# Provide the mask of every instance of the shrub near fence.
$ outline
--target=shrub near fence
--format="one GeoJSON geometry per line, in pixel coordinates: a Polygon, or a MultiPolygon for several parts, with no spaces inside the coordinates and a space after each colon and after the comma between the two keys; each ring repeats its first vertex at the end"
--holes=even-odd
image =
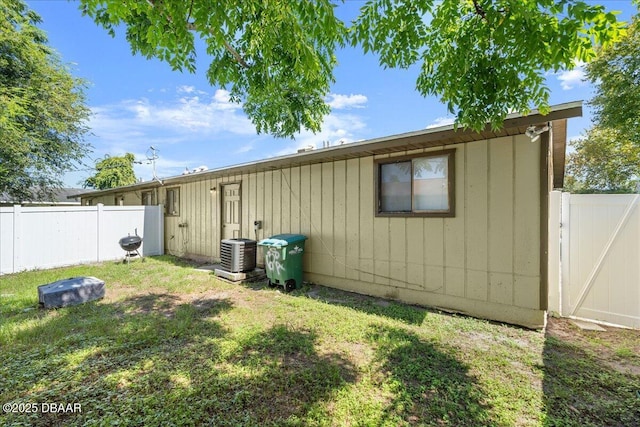
{"type": "Polygon", "coordinates": [[[125,253],[118,244],[120,238],[136,232],[144,239],[140,250],[143,256],[160,255],[164,253],[164,233],[163,210],[161,206],[105,206],[100,204],[96,206],[70,207],[23,207],[19,205],[0,208],[0,274],[8,274],[30,269],[42,269],[123,258],[125,253]]]}

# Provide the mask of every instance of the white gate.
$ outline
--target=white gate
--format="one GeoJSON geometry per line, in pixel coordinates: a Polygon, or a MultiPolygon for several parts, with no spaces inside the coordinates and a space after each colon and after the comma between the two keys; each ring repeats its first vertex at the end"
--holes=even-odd
{"type": "Polygon", "coordinates": [[[549,266],[549,309],[564,316],[588,319],[636,328],[640,328],[640,206],[640,194],[610,195],[581,195],[553,192],[551,196],[549,266]],[[560,260],[555,260],[557,252],[560,260]]]}

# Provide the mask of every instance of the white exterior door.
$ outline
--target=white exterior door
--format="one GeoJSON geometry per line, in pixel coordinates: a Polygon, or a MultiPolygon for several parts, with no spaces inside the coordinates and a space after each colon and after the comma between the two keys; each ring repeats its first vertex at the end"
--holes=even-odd
{"type": "Polygon", "coordinates": [[[240,220],[241,216],[240,205],[241,196],[240,189],[240,184],[236,183],[234,184],[226,184],[222,186],[222,231],[221,235],[223,240],[225,239],[240,238],[240,220]]]}

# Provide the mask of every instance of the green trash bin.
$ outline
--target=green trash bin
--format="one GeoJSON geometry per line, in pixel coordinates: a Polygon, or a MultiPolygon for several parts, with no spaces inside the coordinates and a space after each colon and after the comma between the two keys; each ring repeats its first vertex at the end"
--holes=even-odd
{"type": "Polygon", "coordinates": [[[287,292],[301,287],[303,278],[303,266],[302,259],[304,252],[304,248],[307,237],[299,234],[278,234],[262,240],[257,245],[263,247],[266,272],[270,287],[283,286],[287,292]]]}

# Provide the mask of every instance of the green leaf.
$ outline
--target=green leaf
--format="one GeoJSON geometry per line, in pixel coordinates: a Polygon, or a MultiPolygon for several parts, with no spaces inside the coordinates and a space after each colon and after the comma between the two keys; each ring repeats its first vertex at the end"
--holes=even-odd
{"type": "Polygon", "coordinates": [[[566,190],[574,192],[635,192],[635,180],[640,174],[640,145],[632,141],[625,132],[596,125],[589,130],[584,136],[570,143],[574,149],[569,155],[567,162],[568,186],[566,190]]]}
{"type": "Polygon", "coordinates": [[[640,68],[640,22],[636,16],[622,39],[619,43],[607,47],[598,52],[596,59],[587,65],[586,70],[587,77],[593,82],[596,88],[595,95],[591,102],[594,112],[594,122],[603,128],[614,129],[640,147],[640,76],[637,72],[640,68]]]}
{"type": "Polygon", "coordinates": [[[349,27],[335,16],[334,9],[340,6],[329,0],[308,1],[288,0],[231,0],[224,2],[193,0],[186,2],[141,2],[137,0],[81,0],[81,10],[109,31],[122,23],[127,29],[127,37],[133,51],[168,62],[173,69],[193,72],[195,68],[194,35],[204,40],[211,62],[207,74],[211,85],[228,86],[258,130],[289,138],[304,128],[316,132],[329,110],[324,101],[334,80],[335,50],[347,43],[377,55],[382,68],[405,68],[421,65],[415,88],[424,96],[436,96],[456,113],[459,124],[477,130],[489,123],[498,124],[511,110],[522,111],[531,107],[545,108],[549,92],[543,83],[545,74],[572,67],[576,59],[589,61],[600,47],[607,48],[623,36],[624,29],[613,13],[581,0],[501,0],[497,1],[423,0],[368,0],[362,4],[359,14],[349,27]],[[539,82],[531,88],[524,87],[520,78],[531,75],[539,82]]]}
{"type": "Polygon", "coordinates": [[[90,148],[82,141],[88,130],[86,124],[90,112],[85,103],[85,82],[72,76],[55,51],[48,46],[45,33],[34,25],[41,21],[38,15],[28,9],[24,2],[17,0],[0,0],[0,53],[0,193],[5,193],[15,200],[20,201],[48,198],[56,187],[60,187],[62,174],[75,169],[90,148]]]}

